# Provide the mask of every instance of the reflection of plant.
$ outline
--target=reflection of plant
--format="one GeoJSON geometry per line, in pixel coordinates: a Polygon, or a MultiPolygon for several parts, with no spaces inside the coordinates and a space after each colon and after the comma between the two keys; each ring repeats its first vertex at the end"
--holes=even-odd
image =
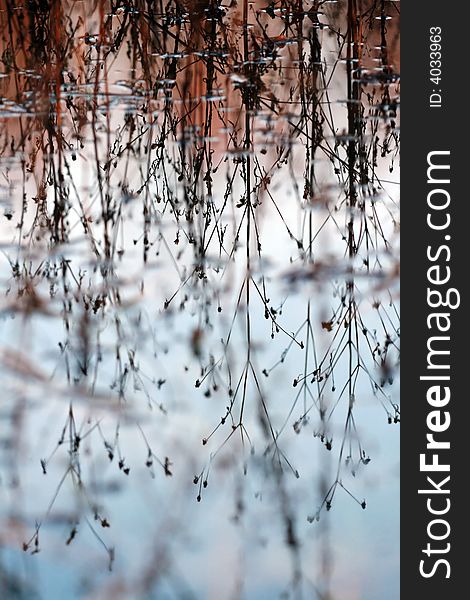
{"type": "MultiPolygon", "coordinates": [[[[64,323],[55,382],[63,371],[65,380],[50,387],[56,394],[84,398],[87,408],[77,421],[75,401],[71,401],[62,435],[50,458],[40,460],[44,474],[57,450],[67,445],[68,466],[47,511],[48,516],[64,482],[70,480],[97,523],[83,517],[113,557],[94,525],[110,526],[86,488],[81,466],[83,438],[97,438],[122,472],[129,475],[118,432],[132,397],[145,397],[149,407],[167,413],[162,397],[166,377],[148,375],[145,350],[151,344],[155,356],[167,350],[158,342],[165,315],[195,312],[197,323],[189,335],[191,353],[201,372],[195,384],[208,396],[225,394],[227,405],[201,443],[212,448],[208,463],[194,479],[200,501],[219,451],[235,438],[254,452],[253,437],[261,433],[279,495],[287,543],[293,552],[295,577],[300,578],[299,542],[284,469],[300,476],[283,445],[288,432],[310,429],[329,451],[337,451],[337,465],[330,483],[322,472],[323,502],[310,521],[331,507],[336,491],[343,489],[354,498],[344,482],[346,466],[354,473],[370,460],[357,431],[355,413],[359,386],[364,379],[383,406],[388,422],[399,421],[399,410],[384,389],[394,380],[399,332],[393,297],[396,263],[394,243],[396,208],[380,179],[385,164],[392,171],[399,148],[395,35],[396,4],[375,0],[348,0],[346,12],[337,3],[290,1],[224,4],[217,0],[170,2],[155,9],[145,2],[97,2],[89,9],[59,2],[30,2],[22,8],[7,0],[2,14],[3,114],[1,137],[3,176],[15,195],[5,211],[15,242],[8,250],[11,272],[8,309],[28,320],[40,315],[64,323]],[[279,307],[274,298],[278,288],[267,275],[263,215],[268,211],[281,223],[291,256],[280,266],[291,289],[279,307]],[[273,419],[266,386],[273,371],[285,368],[293,354],[302,371],[294,376],[295,395],[282,423],[273,419]],[[173,291],[164,296],[156,325],[141,307],[154,266],[166,265],[173,291]],[[260,370],[254,321],[265,317],[271,339],[287,344],[275,365],[260,370]],[[103,391],[104,366],[114,361],[111,410],[118,414],[112,440],[92,408],[93,402],[110,403],[103,391]],[[282,315],[299,288],[306,285],[319,294],[308,297],[296,331],[290,332],[282,315]],[[212,345],[210,334],[232,310],[221,344],[212,345]],[[276,191],[280,173],[295,197],[288,201],[276,191]],[[322,317],[325,290],[332,289],[336,304],[322,317]],[[346,404],[345,418],[339,442],[335,415],[346,404]],[[87,192],[83,192],[78,165],[91,175],[87,192]],[[135,247],[141,250],[141,266],[135,268],[135,247]],[[21,177],[10,167],[20,167],[21,177]]],[[[172,476],[171,459],[154,451],[136,416],[150,471],[158,464],[165,476],[172,476]]],[[[23,361],[23,367],[46,388],[48,379],[23,361]]],[[[40,522],[25,549],[38,548],[40,522]]],[[[66,543],[73,542],[74,523],[66,543]]]]}

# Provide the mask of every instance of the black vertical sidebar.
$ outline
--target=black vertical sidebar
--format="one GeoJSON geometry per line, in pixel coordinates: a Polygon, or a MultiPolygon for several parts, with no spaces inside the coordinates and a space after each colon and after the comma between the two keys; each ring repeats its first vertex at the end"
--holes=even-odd
{"type": "Polygon", "coordinates": [[[402,303],[401,432],[401,600],[438,600],[465,597],[470,568],[467,564],[467,539],[470,535],[467,513],[470,508],[470,493],[467,488],[470,431],[468,378],[470,374],[469,326],[467,284],[470,253],[470,162],[468,158],[469,126],[467,92],[468,19],[470,8],[465,3],[455,4],[434,1],[401,3],[401,299],[402,303]]]}

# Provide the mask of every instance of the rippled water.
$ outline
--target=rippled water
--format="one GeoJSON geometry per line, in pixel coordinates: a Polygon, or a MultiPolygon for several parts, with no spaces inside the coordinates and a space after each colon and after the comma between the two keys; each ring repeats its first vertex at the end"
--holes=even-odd
{"type": "Polygon", "coordinates": [[[232,599],[299,598],[391,600],[398,596],[398,476],[399,220],[398,209],[399,107],[398,3],[349,0],[336,2],[172,2],[167,3],[129,2],[1,2],[0,146],[1,348],[3,401],[0,410],[0,571],[4,598],[232,599]]]}

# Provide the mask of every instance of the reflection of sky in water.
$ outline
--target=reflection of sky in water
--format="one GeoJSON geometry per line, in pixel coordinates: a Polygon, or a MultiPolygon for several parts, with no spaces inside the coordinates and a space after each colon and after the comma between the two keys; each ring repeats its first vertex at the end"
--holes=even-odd
{"type": "MultiPolygon", "coordinates": [[[[212,352],[216,361],[223,356],[223,344],[234,319],[228,356],[234,388],[247,358],[243,294],[239,316],[234,320],[235,307],[245,272],[243,233],[235,264],[219,263],[214,243],[208,250],[208,286],[185,287],[165,312],[162,307],[190,272],[193,251],[181,235],[182,258],[175,269],[169,251],[176,255],[174,218],[167,211],[152,222],[152,245],[146,269],[142,265],[142,197],[129,194],[123,209],[123,225],[116,238],[116,247],[126,249],[115,270],[123,307],[108,307],[107,317],[90,312],[90,330],[100,332],[101,360],[92,399],[82,382],[68,387],[64,360],[58,345],[65,341],[60,292],[48,305],[47,314],[24,315],[15,309],[15,286],[6,257],[16,260],[16,218],[0,222],[1,246],[5,253],[0,269],[3,289],[13,288],[3,301],[0,325],[5,400],[0,412],[0,434],[5,458],[0,459],[0,567],[31,585],[24,597],[33,600],[35,589],[43,599],[108,598],[173,600],[177,598],[272,600],[288,589],[293,573],[292,553],[287,547],[280,486],[276,484],[259,419],[260,403],[253,381],[249,383],[244,421],[255,450],[241,444],[238,430],[219,451],[230,430],[229,418],[203,447],[201,441],[218,425],[228,403],[226,363],[218,376],[219,389],[206,398],[209,378],[198,389],[193,385],[212,352]],[[39,533],[40,552],[33,556],[19,548],[34,532],[34,522],[42,520],[68,465],[66,443],[47,464],[47,475],[42,474],[40,460],[55,450],[72,399],[76,421],[86,431],[100,423],[81,443],[82,494],[65,481],[39,533]],[[129,362],[128,348],[134,351],[143,379],[128,377],[127,401],[119,410],[111,383],[116,376],[116,315],[120,320],[122,362],[129,362]],[[118,469],[118,455],[110,463],[102,440],[113,441],[118,420],[120,448],[130,475],[118,469]],[[200,504],[196,500],[200,484],[193,485],[194,474],[206,473],[211,453],[216,453],[200,504]],[[149,469],[146,439],[159,460],[170,457],[172,476],[167,478],[155,459],[149,469]],[[117,549],[113,571],[109,574],[107,553],[89,525],[93,526],[107,547],[117,549]],[[92,504],[111,526],[103,528],[93,519],[92,504]],[[209,300],[210,326],[204,322],[203,292],[209,300]],[[200,336],[201,357],[194,356],[194,331],[200,336]],[[76,537],[67,547],[65,543],[80,514],[76,537]],[[183,312],[178,309],[185,291],[190,295],[183,312]],[[157,404],[150,410],[144,386],[157,404]],[[217,266],[227,267],[223,278],[214,270],[217,266]],[[165,381],[160,388],[152,379],[165,381]]],[[[364,368],[357,380],[354,413],[360,444],[371,463],[360,465],[355,476],[343,463],[340,480],[358,501],[338,486],[330,513],[322,510],[319,521],[308,522],[321,505],[325,490],[334,480],[348,406],[347,389],[330,419],[327,437],[334,437],[331,453],[313,433],[321,430],[317,410],[309,411],[310,422],[296,434],[293,425],[304,411],[302,393],[290,414],[298,390],[291,383],[304,369],[304,352],[281,331],[271,340],[271,322],[264,318],[264,307],[253,291],[251,313],[253,359],[275,432],[282,428],[278,445],[300,476],[298,480],[285,462],[282,489],[298,529],[304,598],[317,598],[325,556],[331,555],[332,597],[336,600],[394,600],[398,597],[399,491],[398,427],[387,424],[387,416],[364,368]],[[276,364],[287,347],[286,359],[266,377],[260,373],[276,364]],[[366,511],[359,505],[366,498],[366,511]]],[[[276,210],[265,194],[257,212],[264,262],[260,267],[253,258],[254,279],[263,269],[271,306],[283,309],[278,321],[290,334],[303,323],[309,298],[317,355],[324,356],[336,332],[323,327],[340,303],[349,262],[344,260],[346,224],[343,190],[335,185],[330,162],[320,158],[316,170],[323,203],[312,210],[313,231],[322,230],[315,241],[314,254],[318,272],[306,267],[276,210]],[[327,207],[332,218],[323,228],[327,207]]],[[[356,294],[365,328],[383,342],[379,313],[371,304],[379,299],[397,326],[388,300],[397,301],[397,281],[365,277],[360,255],[353,265],[360,270],[356,294]]],[[[290,174],[301,182],[303,162],[294,161],[274,175],[270,189],[290,230],[301,239],[307,210],[300,210],[290,174]]],[[[88,126],[85,147],[70,168],[80,196],[96,219],[90,222],[96,236],[102,232],[95,216],[101,212],[95,182],[91,131],[88,126]]],[[[79,211],[71,215],[72,231],[68,247],[58,246],[55,259],[63,252],[74,270],[86,269],[84,288],[95,294],[103,283],[81,231],[79,211]]],[[[1,161],[0,168],[11,166],[10,183],[0,188],[4,210],[18,210],[21,176],[18,155],[11,165],[1,161]]],[[[388,211],[397,212],[386,193],[373,199],[393,251],[398,244],[388,211]]],[[[347,355],[335,367],[335,392],[330,378],[323,392],[328,409],[332,409],[347,378],[347,355]]],[[[344,87],[330,86],[331,117],[339,127],[345,124],[344,87]]],[[[140,186],[143,160],[131,158],[127,174],[130,191],[140,186]]],[[[221,205],[226,173],[224,162],[214,178],[214,200],[221,205]]],[[[46,255],[46,240],[37,239],[30,258],[35,268],[46,255]]],[[[120,98],[111,111],[112,132],[125,121],[120,98]]],[[[398,376],[393,385],[384,385],[384,403],[398,401],[398,376]]],[[[223,220],[228,225],[227,248],[240,212],[232,208],[223,220]]],[[[70,343],[79,345],[79,309],[75,304],[70,343]]],[[[365,351],[363,361],[377,382],[382,375],[365,351]]],[[[385,274],[393,268],[396,257],[380,252],[385,274]]],[[[266,134],[262,128],[255,133],[257,150],[264,149],[266,134]]],[[[273,146],[258,156],[261,165],[272,162],[273,146]]],[[[119,165],[112,181],[113,194],[121,195],[117,182],[122,173],[119,165]]],[[[39,297],[48,298],[48,282],[37,286],[39,297]]],[[[106,117],[97,112],[97,127],[107,126],[106,117]]],[[[70,370],[73,378],[77,368],[70,348],[70,370]]],[[[29,180],[26,193],[34,195],[34,185],[29,180]]],[[[385,191],[396,198],[393,183],[385,191]]],[[[377,172],[391,178],[386,166],[377,172]]],[[[149,194],[156,192],[155,183],[149,184],[149,194]]],[[[234,205],[243,192],[237,188],[234,205]]],[[[305,342],[305,329],[297,336],[305,342]]]]}
{"type": "MultiPolygon", "coordinates": [[[[116,459],[110,464],[99,440],[91,442],[92,457],[82,459],[87,479],[96,483],[99,501],[112,528],[99,531],[108,546],[116,546],[116,560],[113,573],[107,574],[107,555],[82,519],[76,539],[64,550],[70,527],[67,522],[81,504],[65,485],[50,518],[59,522],[47,525],[40,532],[41,552],[34,557],[15,549],[46,509],[66,465],[62,458],[51,464],[48,475],[42,476],[38,459],[53,450],[66,416],[63,398],[57,392],[63,384],[57,344],[63,337],[62,323],[54,318],[35,318],[23,324],[21,315],[5,315],[1,326],[3,347],[18,348],[28,356],[43,356],[42,373],[48,373],[55,367],[58,374],[51,383],[25,379],[10,381],[18,397],[33,398],[34,409],[25,413],[20,442],[21,488],[15,491],[3,485],[4,506],[16,506],[12,514],[23,515],[19,536],[13,536],[3,550],[4,565],[16,573],[26,575],[44,598],[83,597],[148,597],[128,591],[156,570],[159,580],[157,598],[191,597],[212,599],[236,597],[237,585],[248,599],[260,600],[277,597],[291,579],[291,557],[284,544],[285,533],[279,515],[278,490],[263,468],[263,442],[257,444],[254,458],[242,449],[236,435],[215,459],[201,504],[196,502],[197,487],[191,483],[228,432],[214,436],[205,448],[200,444],[224,413],[225,394],[216,393],[207,399],[193,384],[199,374],[187,340],[199,316],[177,311],[157,328],[158,357],[152,359],[152,337],[138,341],[139,362],[146,373],[167,381],[155,395],[169,412],[149,411],[143,394],[131,405],[131,421],[136,416],[157,456],[171,458],[173,477],[165,477],[157,464],[153,480],[145,465],[146,448],[139,430],[124,418],[120,438],[126,462],[132,469],[128,478],[117,468],[116,459]],[[236,519],[236,501],[242,501],[246,510],[236,519]],[[242,474],[243,455],[249,468],[246,477],[242,474]]],[[[398,593],[398,443],[396,427],[386,425],[385,413],[371,393],[367,377],[361,377],[357,388],[355,412],[361,443],[373,460],[353,477],[345,471],[342,480],[360,501],[367,499],[366,511],[340,489],[336,494],[332,510],[321,514],[320,522],[307,523],[320,504],[319,477],[323,468],[332,476],[337,461],[307,429],[295,436],[291,425],[303,411],[301,398],[280,438],[281,446],[301,478],[297,479],[286,469],[285,481],[294,510],[302,551],[302,568],[307,579],[316,582],[320,568],[324,524],[328,523],[333,565],[333,589],[340,599],[393,600],[398,593]]],[[[314,323],[323,320],[334,304],[331,284],[313,288],[311,283],[302,283],[292,292],[287,284],[278,282],[275,264],[292,249],[280,242],[286,237],[267,208],[262,223],[263,249],[269,258],[272,294],[281,301],[288,295],[281,321],[287,332],[297,329],[309,295],[315,300],[312,310],[314,323]]],[[[293,377],[302,370],[302,351],[294,347],[287,356],[284,366],[262,381],[274,427],[282,426],[294,398],[293,377]]],[[[273,365],[289,341],[281,333],[271,342],[270,327],[257,305],[253,325],[258,370],[273,365]]],[[[147,272],[143,305],[149,324],[170,289],[172,275],[161,268],[147,272]]],[[[105,413],[107,386],[113,375],[112,330],[108,339],[105,331],[102,336],[103,359],[97,392],[103,393],[102,426],[106,438],[111,438],[117,415],[105,413]]],[[[233,291],[221,295],[223,312],[214,316],[215,330],[204,332],[208,347],[217,347],[217,340],[225,334],[233,313],[233,291]]],[[[260,439],[256,413],[256,397],[250,393],[247,411],[247,428],[253,439],[260,439]]],[[[334,447],[339,444],[347,406],[344,400],[337,407],[333,421],[334,447]]],[[[380,325],[367,297],[362,301],[363,317],[370,330],[380,325]]],[[[140,262],[138,249],[126,256],[123,270],[132,281],[132,271],[140,262]]],[[[244,348],[243,327],[234,327],[234,347],[244,348]]],[[[329,342],[330,332],[320,331],[317,340],[319,350],[329,342]]],[[[75,410],[86,415],[88,399],[75,404],[75,410]]],[[[234,355],[232,369],[240,371],[243,359],[234,355]]],[[[334,374],[337,382],[345,379],[344,365],[334,374]]],[[[306,581],[304,589],[313,596],[313,587],[306,581]]],[[[231,277],[236,279],[243,272],[235,270],[231,277]]],[[[136,315],[138,310],[131,308],[126,312],[136,315]]]]}

